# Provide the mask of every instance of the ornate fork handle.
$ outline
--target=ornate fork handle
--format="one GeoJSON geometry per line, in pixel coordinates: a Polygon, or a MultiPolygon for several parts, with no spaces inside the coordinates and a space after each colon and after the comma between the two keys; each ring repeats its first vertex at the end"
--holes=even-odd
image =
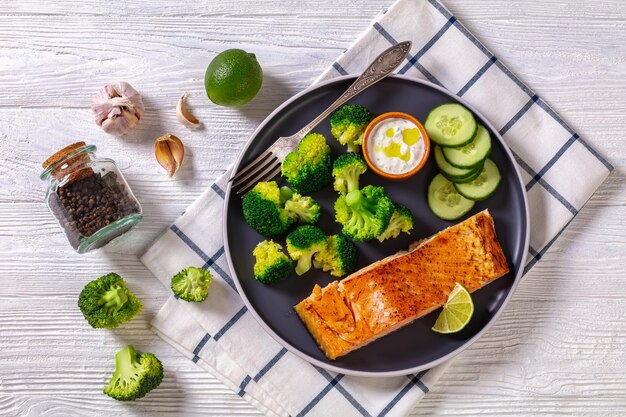
{"type": "Polygon", "coordinates": [[[381,53],[340,97],[311,122],[301,129],[295,136],[300,140],[316,126],[336,109],[366,89],[387,76],[397,68],[410,50],[411,46],[411,41],[404,41],[389,48],[381,53]]]}

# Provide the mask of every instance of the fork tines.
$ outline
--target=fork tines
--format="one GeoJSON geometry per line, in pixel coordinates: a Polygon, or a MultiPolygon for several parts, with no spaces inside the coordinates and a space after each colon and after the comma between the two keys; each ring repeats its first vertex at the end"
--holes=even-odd
{"type": "Polygon", "coordinates": [[[271,151],[267,150],[249,163],[233,177],[229,180],[234,184],[232,186],[237,194],[242,194],[257,183],[263,181],[267,181],[273,178],[280,173],[281,167],[281,163],[275,155],[271,151]]]}

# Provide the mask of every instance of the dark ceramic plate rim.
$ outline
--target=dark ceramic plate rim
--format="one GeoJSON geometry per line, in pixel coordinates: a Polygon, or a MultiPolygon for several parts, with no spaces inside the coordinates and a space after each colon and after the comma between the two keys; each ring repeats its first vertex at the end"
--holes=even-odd
{"type": "MultiPolygon", "coordinates": [[[[258,314],[248,299],[241,285],[232,261],[228,238],[228,209],[231,192],[231,183],[229,183],[225,192],[223,224],[223,236],[226,259],[238,292],[244,303],[254,318],[265,331],[281,345],[294,354],[312,364],[327,370],[344,374],[367,377],[378,377],[401,376],[426,370],[443,363],[451,359],[469,347],[481,337],[493,325],[505,308],[513,295],[521,279],[529,248],[529,234],[530,226],[528,202],[524,184],[517,164],[512,153],[498,132],[485,117],[471,105],[461,98],[451,93],[447,90],[430,82],[402,75],[391,75],[390,78],[397,78],[422,85],[440,91],[455,101],[464,105],[480,118],[495,135],[497,139],[502,145],[504,151],[511,162],[522,192],[525,217],[525,224],[523,249],[521,262],[510,289],[504,300],[487,323],[479,332],[458,348],[449,353],[431,361],[415,367],[391,371],[375,372],[357,371],[332,365],[309,356],[283,339],[272,330],[258,314]]],[[[239,155],[233,167],[233,172],[237,171],[246,152],[262,129],[282,110],[301,97],[319,89],[325,88],[334,83],[340,83],[348,79],[356,79],[354,75],[345,75],[317,84],[304,90],[290,98],[274,110],[255,130],[239,155]]]]}

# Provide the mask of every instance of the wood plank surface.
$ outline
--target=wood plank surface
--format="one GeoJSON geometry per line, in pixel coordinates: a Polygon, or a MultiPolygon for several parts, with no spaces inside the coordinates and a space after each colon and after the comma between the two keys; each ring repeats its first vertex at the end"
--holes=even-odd
{"type": "MultiPolygon", "coordinates": [[[[252,131],[276,106],[308,86],[360,33],[389,0],[316,1],[268,0],[169,2],[164,0],[107,2],[58,0],[53,2],[0,0],[0,313],[0,416],[162,416],[215,415],[258,416],[258,411],[153,334],[148,323],[170,294],[136,258],[235,158],[252,131]],[[42,201],[44,194],[39,165],[54,149],[79,138],[98,145],[100,155],[116,159],[143,206],[145,218],[132,233],[95,254],[74,255],[42,201]],[[207,101],[202,82],[207,64],[216,53],[233,46],[255,52],[265,71],[265,84],[258,97],[242,109],[220,108],[207,101]],[[111,270],[120,273],[145,306],[139,317],[119,330],[107,331],[90,329],[75,305],[77,296],[85,282],[111,270]],[[113,401],[100,392],[112,370],[114,353],[126,342],[154,352],[166,366],[166,377],[158,392],[144,400],[126,404],[113,401]],[[140,90],[148,110],[137,131],[122,141],[107,135],[95,125],[89,106],[94,92],[104,83],[124,79],[140,90]],[[162,175],[152,157],[153,139],[169,131],[182,137],[188,149],[188,159],[175,180],[162,175]],[[189,105],[205,125],[202,131],[189,132],[175,120],[174,105],[182,92],[189,92],[189,105]]],[[[492,329],[459,359],[412,414],[457,416],[626,415],[626,261],[626,2],[621,0],[583,1],[548,1],[446,0],[446,4],[465,25],[617,167],[534,270],[524,278],[509,306],[492,329]]]]}

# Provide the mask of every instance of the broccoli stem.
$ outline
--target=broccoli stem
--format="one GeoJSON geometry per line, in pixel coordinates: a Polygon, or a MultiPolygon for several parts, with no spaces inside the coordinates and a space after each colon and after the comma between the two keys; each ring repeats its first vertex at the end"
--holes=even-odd
{"type": "Polygon", "coordinates": [[[283,204],[288,200],[292,198],[293,194],[293,192],[288,186],[284,186],[280,188],[280,203],[283,204]]]}
{"type": "Polygon", "coordinates": [[[300,257],[295,268],[295,272],[299,275],[301,275],[305,273],[309,270],[311,269],[312,263],[312,254],[309,255],[300,257]]]}
{"type": "Polygon", "coordinates": [[[181,287],[181,292],[186,293],[192,292],[202,285],[202,280],[200,275],[192,271],[188,271],[185,278],[182,283],[181,287]]]}
{"type": "Polygon", "coordinates": [[[360,151],[360,145],[356,144],[353,142],[348,142],[347,148],[348,152],[359,153],[360,151]]]}
{"type": "Polygon", "coordinates": [[[116,314],[124,305],[128,301],[128,297],[125,289],[120,286],[113,286],[107,291],[102,295],[99,301],[99,305],[102,305],[107,314],[116,314]]]}
{"type": "Polygon", "coordinates": [[[357,211],[363,209],[372,212],[375,210],[375,206],[368,201],[362,194],[360,190],[356,189],[351,191],[346,194],[345,200],[347,205],[353,209],[357,211]]]}
{"type": "Polygon", "coordinates": [[[353,169],[346,176],[347,188],[348,192],[356,190],[360,189],[359,188],[359,178],[360,174],[354,171],[356,171],[357,170],[353,169]]]}
{"type": "Polygon", "coordinates": [[[137,359],[137,354],[133,346],[128,345],[116,354],[116,366],[114,376],[113,376],[117,381],[130,379],[134,376],[136,377],[138,374],[137,370],[138,370],[139,363],[137,359]]]}
{"type": "Polygon", "coordinates": [[[348,192],[345,198],[346,204],[351,207],[358,207],[360,203],[361,198],[361,194],[359,190],[353,190],[349,192],[348,192]]]}
{"type": "Polygon", "coordinates": [[[299,219],[301,219],[305,221],[309,221],[311,216],[310,217],[310,212],[308,211],[300,205],[295,205],[291,207],[291,209],[292,213],[296,215],[299,219]]]}

